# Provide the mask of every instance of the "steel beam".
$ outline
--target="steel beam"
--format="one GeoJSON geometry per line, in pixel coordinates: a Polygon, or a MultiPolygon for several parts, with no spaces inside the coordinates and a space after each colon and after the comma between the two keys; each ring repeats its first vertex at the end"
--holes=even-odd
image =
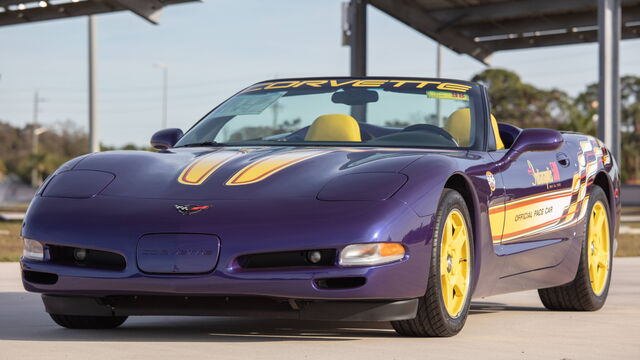
{"type": "MultiPolygon", "coordinates": [[[[480,43],[494,51],[521,49],[552,46],[567,45],[596,42],[598,41],[598,30],[588,30],[590,31],[570,32],[559,34],[524,37],[519,37],[510,39],[506,39],[482,41],[480,43]]],[[[621,39],[627,39],[638,38],[640,35],[640,25],[632,27],[625,27],[621,29],[621,39]]]]}
{"type": "Polygon", "coordinates": [[[153,24],[158,24],[161,15],[163,4],[158,0],[110,0],[119,4],[145,19],[153,24]]]}
{"type": "MultiPolygon", "coordinates": [[[[455,20],[457,24],[461,24],[479,22],[489,22],[497,20],[513,18],[521,18],[525,19],[536,16],[545,16],[554,14],[578,12],[589,9],[596,10],[596,3],[592,0],[523,0],[513,1],[514,0],[463,7],[461,6],[430,10],[429,14],[440,21],[448,22],[455,20]]],[[[636,0],[618,0],[624,5],[638,4],[640,1],[636,0]]]]}
{"type": "MultiPolygon", "coordinates": [[[[74,2],[50,4],[46,7],[34,7],[23,10],[6,10],[0,14],[0,26],[23,24],[33,22],[99,14],[112,12],[130,10],[143,17],[154,24],[158,21],[159,11],[154,8],[159,4],[165,6],[200,0],[167,0],[160,3],[154,2],[146,8],[141,6],[137,3],[125,1],[119,2],[115,1],[99,1],[89,0],[75,3],[74,2]],[[125,3],[132,7],[131,9],[127,8],[125,3]]],[[[14,2],[14,0],[9,1],[14,2]]]]}
{"type": "Polygon", "coordinates": [[[433,17],[430,12],[417,5],[416,2],[404,0],[369,0],[369,3],[384,12],[451,49],[459,53],[464,53],[469,55],[484,63],[488,63],[488,59],[493,51],[480,43],[476,43],[473,39],[466,37],[454,29],[454,24],[441,21],[433,17]]]}
{"type": "MultiPolygon", "coordinates": [[[[486,37],[513,34],[519,34],[531,32],[578,28],[598,25],[597,11],[588,11],[568,14],[550,15],[546,15],[542,17],[534,17],[504,20],[455,26],[457,30],[466,36],[471,37],[486,37]]],[[[622,7],[621,18],[622,23],[640,21],[640,7],[622,7]]]]}
{"type": "Polygon", "coordinates": [[[621,164],[620,124],[620,92],[619,69],[619,45],[621,37],[621,27],[620,0],[598,0],[598,25],[599,52],[598,125],[598,136],[609,148],[616,160],[621,164]]]}

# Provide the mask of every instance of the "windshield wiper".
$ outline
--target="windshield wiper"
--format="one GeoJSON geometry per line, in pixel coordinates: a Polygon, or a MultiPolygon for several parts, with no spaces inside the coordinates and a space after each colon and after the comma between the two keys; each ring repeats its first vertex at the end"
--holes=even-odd
{"type": "Polygon", "coordinates": [[[211,146],[226,146],[227,144],[214,141],[205,141],[207,142],[192,143],[179,146],[180,147],[192,147],[211,146]]]}

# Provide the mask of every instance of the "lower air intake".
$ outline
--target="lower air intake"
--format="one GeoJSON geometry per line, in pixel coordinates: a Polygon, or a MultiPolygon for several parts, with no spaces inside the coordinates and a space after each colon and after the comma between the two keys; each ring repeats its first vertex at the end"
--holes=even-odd
{"type": "Polygon", "coordinates": [[[356,288],[362,286],[366,283],[366,277],[337,277],[335,278],[329,278],[319,279],[315,280],[316,286],[321,289],[345,289],[356,288]]]}

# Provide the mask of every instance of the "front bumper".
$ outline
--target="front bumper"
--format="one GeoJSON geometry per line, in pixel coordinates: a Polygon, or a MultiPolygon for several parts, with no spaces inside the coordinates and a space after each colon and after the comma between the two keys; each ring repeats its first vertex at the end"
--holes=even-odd
{"type": "Polygon", "coordinates": [[[379,202],[338,202],[304,201],[278,202],[216,201],[210,210],[191,216],[182,216],[175,211],[175,200],[126,199],[113,197],[100,196],[90,199],[35,198],[28,211],[23,230],[23,236],[53,245],[72,246],[109,251],[122,255],[126,260],[126,267],[121,271],[94,269],[25,260],[20,263],[24,272],[52,273],[56,281],[31,281],[23,275],[24,289],[49,295],[68,295],[97,297],[116,296],[255,296],[285,299],[326,300],[393,300],[418,298],[424,294],[428,277],[431,225],[431,217],[418,217],[408,206],[392,199],[379,202]],[[337,266],[245,270],[238,267],[236,259],[242,254],[302,249],[329,248],[340,249],[348,244],[368,241],[400,241],[406,246],[407,256],[399,262],[371,267],[345,267],[337,266]],[[215,234],[220,240],[220,252],[215,270],[205,274],[157,275],[142,272],[137,262],[137,245],[142,235],[156,233],[215,234]],[[364,284],[355,287],[336,289],[323,289],[317,286],[318,279],[364,277],[364,284]]]}
{"type": "Polygon", "coordinates": [[[253,297],[216,297],[138,296],[113,296],[100,298],[92,297],[78,297],[42,295],[46,311],[51,314],[90,316],[170,315],[193,316],[240,316],[266,318],[310,320],[357,321],[391,321],[415,318],[419,299],[388,301],[306,301],[253,297]]]}

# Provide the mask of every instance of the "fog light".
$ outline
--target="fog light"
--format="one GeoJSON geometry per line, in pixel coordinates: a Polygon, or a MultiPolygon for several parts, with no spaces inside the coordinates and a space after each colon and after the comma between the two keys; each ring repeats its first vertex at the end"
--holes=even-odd
{"type": "Polygon", "coordinates": [[[41,261],[45,260],[44,259],[44,249],[42,244],[38,241],[26,238],[23,238],[24,245],[23,250],[23,257],[26,259],[41,261]]]}
{"type": "Polygon", "coordinates": [[[317,264],[318,263],[322,260],[322,256],[320,252],[318,251],[311,251],[307,253],[307,260],[313,264],[317,264]]]}
{"type": "Polygon", "coordinates": [[[346,246],[341,252],[340,255],[339,264],[343,266],[352,266],[375,265],[388,263],[402,259],[405,255],[405,249],[403,245],[398,243],[371,243],[369,244],[355,244],[346,246]]]}
{"type": "Polygon", "coordinates": [[[74,258],[78,261],[82,261],[86,260],[87,254],[87,249],[80,248],[76,248],[74,251],[74,258]]]}

